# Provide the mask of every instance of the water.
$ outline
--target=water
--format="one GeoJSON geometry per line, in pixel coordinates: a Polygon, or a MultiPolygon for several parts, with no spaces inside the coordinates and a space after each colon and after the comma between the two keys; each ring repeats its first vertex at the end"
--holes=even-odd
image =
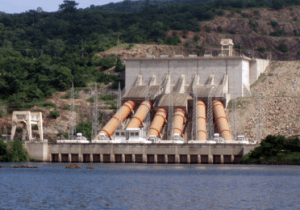
{"type": "Polygon", "coordinates": [[[300,166],[249,166],[227,165],[154,165],[134,164],[80,164],[83,169],[65,169],[66,164],[48,164],[40,163],[28,164],[40,166],[36,169],[17,169],[11,168],[14,164],[2,163],[6,167],[0,169],[0,209],[300,209],[299,197],[300,193],[300,166]],[[97,167],[93,171],[85,168],[90,165],[97,167]]]}

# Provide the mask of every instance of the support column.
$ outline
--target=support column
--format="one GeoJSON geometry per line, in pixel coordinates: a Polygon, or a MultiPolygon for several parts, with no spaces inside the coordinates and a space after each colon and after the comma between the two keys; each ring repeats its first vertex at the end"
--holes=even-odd
{"type": "Polygon", "coordinates": [[[208,162],[209,164],[213,164],[213,155],[208,155],[208,162]]]}
{"type": "Polygon", "coordinates": [[[58,155],[58,162],[61,163],[62,161],[62,156],[60,152],[58,155]]]}
{"type": "Polygon", "coordinates": [[[110,154],[110,163],[115,163],[115,155],[114,154],[110,154]]]}
{"type": "Polygon", "coordinates": [[[71,154],[68,154],[68,162],[71,163],[72,162],[72,158],[71,154]]]}
{"type": "Polygon", "coordinates": [[[143,163],[147,163],[147,156],[148,155],[144,154],[142,156],[142,161],[143,163]]]}
{"type": "Polygon", "coordinates": [[[100,163],[103,163],[103,154],[100,154],[100,163]]]}
{"type": "Polygon", "coordinates": [[[122,163],[125,163],[125,154],[122,154],[122,163]]]}
{"type": "Polygon", "coordinates": [[[79,163],[83,163],[83,154],[79,153],[81,154],[78,154],[78,161],[79,163]]]}
{"type": "Polygon", "coordinates": [[[132,163],[135,163],[136,161],[135,154],[132,154],[132,163]]]}
{"type": "Polygon", "coordinates": [[[224,164],[224,155],[220,155],[220,164],[224,164]]]}
{"type": "Polygon", "coordinates": [[[176,154],[175,157],[175,163],[181,164],[180,163],[180,156],[176,154]]]}
{"type": "Polygon", "coordinates": [[[165,155],[165,162],[167,165],[168,161],[168,155],[165,155]]]}
{"type": "Polygon", "coordinates": [[[90,163],[91,163],[95,162],[93,160],[93,154],[90,154],[90,163]]]}
{"type": "Polygon", "coordinates": [[[189,155],[187,155],[187,163],[190,164],[191,162],[191,156],[189,155]]]}
{"type": "Polygon", "coordinates": [[[197,155],[197,160],[198,164],[201,164],[201,155],[197,155]]]}
{"type": "Polygon", "coordinates": [[[156,163],[158,163],[158,158],[157,154],[154,154],[154,163],[158,164],[156,163]]]}
{"type": "Polygon", "coordinates": [[[234,161],[234,155],[231,155],[231,162],[233,165],[234,161]]]}

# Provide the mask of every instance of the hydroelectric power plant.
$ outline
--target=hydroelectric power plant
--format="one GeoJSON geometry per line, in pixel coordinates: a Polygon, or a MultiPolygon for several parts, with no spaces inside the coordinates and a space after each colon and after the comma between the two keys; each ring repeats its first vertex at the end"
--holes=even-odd
{"type": "Polygon", "coordinates": [[[70,138],[70,140],[59,140],[55,143],[41,142],[27,142],[26,147],[31,157],[38,161],[61,162],[106,162],[169,163],[238,163],[241,157],[255,148],[256,144],[247,140],[246,136],[232,133],[225,113],[229,101],[238,97],[251,96],[250,85],[254,83],[269,64],[268,60],[257,59],[234,54],[232,39],[222,39],[221,44],[221,53],[216,57],[206,53],[202,58],[195,55],[184,56],[179,54],[172,57],[168,55],[157,57],[150,55],[145,58],[134,58],[126,60],[125,81],[125,92],[120,99],[119,109],[103,128],[93,125],[93,139],[89,141],[80,136],[70,138]]]}

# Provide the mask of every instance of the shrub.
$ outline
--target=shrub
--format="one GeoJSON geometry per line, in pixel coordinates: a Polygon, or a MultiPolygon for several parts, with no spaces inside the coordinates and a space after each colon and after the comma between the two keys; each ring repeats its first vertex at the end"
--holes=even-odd
{"type": "Polygon", "coordinates": [[[65,104],[63,107],[64,110],[70,110],[70,107],[69,106],[65,104]]]}
{"type": "Polygon", "coordinates": [[[49,108],[53,108],[56,106],[51,102],[45,102],[41,104],[42,107],[49,108]]]}
{"type": "Polygon", "coordinates": [[[271,21],[271,24],[274,29],[276,26],[278,26],[278,22],[274,21],[271,21]]]}
{"type": "Polygon", "coordinates": [[[268,48],[264,47],[261,46],[257,48],[258,51],[264,53],[264,52],[268,50],[266,49],[268,48]]]}
{"type": "Polygon", "coordinates": [[[23,146],[23,142],[21,141],[8,141],[8,143],[4,143],[4,142],[1,138],[0,143],[0,162],[24,162],[29,160],[29,158],[28,154],[24,148],[23,146]],[[7,149],[9,144],[12,149],[11,150],[11,151],[7,149]]]}
{"type": "Polygon", "coordinates": [[[67,99],[71,97],[71,92],[69,91],[67,91],[65,95],[61,96],[62,99],[67,99]]]}
{"type": "Polygon", "coordinates": [[[198,33],[196,33],[196,35],[194,37],[194,41],[196,42],[200,40],[200,37],[198,33]]]}
{"type": "Polygon", "coordinates": [[[284,53],[288,52],[288,48],[287,44],[280,44],[278,48],[279,50],[280,51],[284,53]]]}
{"type": "Polygon", "coordinates": [[[209,33],[210,33],[212,29],[211,26],[207,25],[205,27],[206,32],[209,33]]]}
{"type": "Polygon", "coordinates": [[[223,30],[221,26],[218,26],[217,29],[218,32],[223,32],[223,30]]]}
{"type": "Polygon", "coordinates": [[[236,33],[234,30],[230,30],[229,33],[232,34],[236,34],[236,33]]]}
{"type": "Polygon", "coordinates": [[[92,121],[88,121],[86,122],[81,122],[76,126],[76,130],[78,133],[82,133],[83,135],[84,136],[88,138],[86,139],[91,139],[92,125],[92,121]]]}
{"type": "Polygon", "coordinates": [[[55,118],[53,119],[57,119],[60,115],[60,111],[50,111],[50,117],[55,118]]]}
{"type": "Polygon", "coordinates": [[[94,96],[92,96],[86,100],[89,102],[92,103],[94,102],[94,96]]]}
{"type": "Polygon", "coordinates": [[[99,98],[99,100],[106,101],[110,101],[116,99],[116,97],[117,96],[108,94],[106,95],[101,95],[99,98]]]}
{"type": "Polygon", "coordinates": [[[224,11],[222,10],[217,10],[217,15],[222,16],[224,15],[224,11]]]}
{"type": "Polygon", "coordinates": [[[277,37],[283,36],[283,34],[284,30],[276,30],[278,31],[271,32],[270,35],[273,36],[279,36],[277,37]]]}
{"type": "Polygon", "coordinates": [[[0,110],[0,118],[4,117],[5,115],[4,111],[2,110],[0,110]]]}
{"type": "Polygon", "coordinates": [[[300,49],[298,52],[297,50],[297,55],[300,55],[300,49]]]}
{"type": "Polygon", "coordinates": [[[58,137],[62,136],[67,139],[68,137],[68,133],[66,132],[60,132],[57,134],[57,138],[58,137]]]}
{"type": "Polygon", "coordinates": [[[242,13],[241,12],[242,17],[247,18],[248,18],[248,14],[242,13]]]}
{"type": "Polygon", "coordinates": [[[176,45],[180,43],[181,43],[181,42],[180,38],[176,35],[175,34],[172,36],[168,36],[166,39],[166,44],[171,45],[176,45]]]}
{"type": "Polygon", "coordinates": [[[38,130],[38,126],[36,125],[32,125],[32,130],[38,130]]]}
{"type": "Polygon", "coordinates": [[[254,13],[255,15],[259,15],[259,11],[257,10],[255,10],[254,13]]]}

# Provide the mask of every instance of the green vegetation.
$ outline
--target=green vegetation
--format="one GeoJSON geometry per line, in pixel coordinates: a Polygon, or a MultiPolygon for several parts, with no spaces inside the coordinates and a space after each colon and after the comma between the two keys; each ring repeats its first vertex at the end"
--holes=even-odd
{"type": "Polygon", "coordinates": [[[88,137],[86,138],[90,140],[91,139],[92,125],[92,121],[83,122],[83,121],[79,123],[76,127],[76,131],[77,133],[81,133],[84,135],[82,136],[88,137]]]}
{"type": "Polygon", "coordinates": [[[264,47],[261,46],[257,48],[258,51],[262,53],[266,52],[268,50],[266,49],[268,48],[264,47]]]}
{"type": "Polygon", "coordinates": [[[60,115],[60,111],[50,111],[50,117],[55,118],[53,119],[57,119],[60,115]]]}
{"type": "Polygon", "coordinates": [[[1,138],[0,140],[0,162],[21,162],[28,161],[29,159],[29,157],[26,151],[23,147],[23,142],[21,141],[15,140],[17,141],[8,141],[8,143],[5,143],[1,138]]]}
{"type": "Polygon", "coordinates": [[[300,143],[298,138],[293,138],[287,139],[283,136],[271,136],[271,135],[262,141],[260,146],[255,148],[252,152],[244,156],[241,160],[242,163],[251,164],[290,164],[288,165],[300,164],[300,143]]]}
{"type": "Polygon", "coordinates": [[[288,52],[288,48],[287,44],[280,44],[278,48],[278,50],[279,50],[284,53],[288,52]]]}

